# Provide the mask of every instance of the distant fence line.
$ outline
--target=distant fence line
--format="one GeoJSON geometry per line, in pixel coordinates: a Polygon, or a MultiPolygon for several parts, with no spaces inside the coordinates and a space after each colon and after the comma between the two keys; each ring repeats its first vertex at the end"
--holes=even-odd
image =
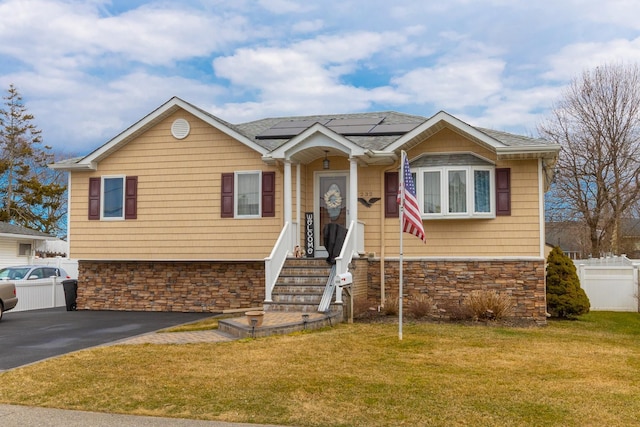
{"type": "Polygon", "coordinates": [[[632,260],[623,255],[581,260],[574,260],[582,287],[589,298],[592,311],[613,311],[640,312],[640,292],[638,276],[638,269],[640,265],[640,260],[632,260]]]}

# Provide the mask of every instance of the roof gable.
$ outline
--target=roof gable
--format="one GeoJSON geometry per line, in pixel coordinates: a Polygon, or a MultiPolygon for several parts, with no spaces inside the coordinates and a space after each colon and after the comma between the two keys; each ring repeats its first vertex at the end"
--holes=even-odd
{"type": "Polygon", "coordinates": [[[50,166],[55,169],[88,170],[95,170],[99,162],[157,124],[181,109],[187,112],[259,153],[264,156],[268,151],[241,133],[232,125],[177,97],[174,97],[124,131],[85,157],[59,162],[50,166]]]}

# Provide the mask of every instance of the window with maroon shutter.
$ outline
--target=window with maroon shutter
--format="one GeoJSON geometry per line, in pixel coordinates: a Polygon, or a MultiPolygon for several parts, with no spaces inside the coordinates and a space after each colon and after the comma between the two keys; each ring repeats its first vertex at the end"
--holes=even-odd
{"type": "Polygon", "coordinates": [[[89,195],[88,218],[91,220],[110,220],[137,219],[137,184],[138,178],[135,176],[127,177],[94,177],[89,179],[89,195]],[[104,204],[105,192],[110,193],[104,204]]]}
{"type": "Polygon", "coordinates": [[[221,217],[226,218],[234,218],[234,173],[223,173],[221,177],[221,217]]]}
{"type": "Polygon", "coordinates": [[[399,172],[386,172],[385,175],[385,217],[392,218],[399,217],[399,207],[397,201],[398,190],[399,182],[399,172]]]}
{"type": "Polygon", "coordinates": [[[275,172],[262,172],[262,217],[275,217],[275,172]]]}
{"type": "Polygon", "coordinates": [[[100,207],[101,185],[101,178],[99,177],[89,178],[89,192],[88,215],[88,220],[100,220],[100,207]]]}
{"type": "Polygon", "coordinates": [[[511,215],[510,185],[510,168],[498,168],[495,170],[496,176],[496,215],[511,215]]]}
{"type": "Polygon", "coordinates": [[[127,176],[125,182],[125,219],[137,219],[137,184],[138,180],[137,176],[127,176]]]}

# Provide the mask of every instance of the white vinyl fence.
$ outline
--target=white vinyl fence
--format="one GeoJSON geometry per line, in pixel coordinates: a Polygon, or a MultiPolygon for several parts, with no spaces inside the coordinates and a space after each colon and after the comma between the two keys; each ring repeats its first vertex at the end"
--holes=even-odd
{"type": "MultiPolygon", "coordinates": [[[[12,311],[22,311],[49,308],[66,306],[63,284],[61,282],[67,278],[51,278],[50,282],[37,284],[32,281],[15,281],[18,304],[12,311]]],[[[34,259],[33,264],[51,266],[64,269],[71,278],[78,279],[78,261],[62,258],[42,258],[44,259],[34,259]]]]}
{"type": "Polygon", "coordinates": [[[14,281],[16,288],[16,292],[18,299],[18,304],[12,311],[23,311],[57,307],[66,306],[65,298],[62,280],[51,278],[50,283],[46,284],[34,284],[33,281],[14,281]]]}
{"type": "Polygon", "coordinates": [[[640,312],[638,272],[638,263],[623,256],[595,259],[574,261],[578,271],[581,286],[589,298],[592,311],[611,311],[640,312]]]}

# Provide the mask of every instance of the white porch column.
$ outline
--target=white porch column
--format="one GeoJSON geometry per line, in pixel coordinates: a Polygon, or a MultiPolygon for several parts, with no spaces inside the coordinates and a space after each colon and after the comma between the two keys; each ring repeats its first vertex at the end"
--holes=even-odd
{"type": "Polygon", "coordinates": [[[292,213],[293,209],[292,202],[292,190],[291,161],[286,159],[284,162],[284,186],[283,190],[284,196],[284,219],[285,223],[292,225],[292,213]]]}
{"type": "Polygon", "coordinates": [[[301,219],[301,196],[300,198],[301,190],[301,185],[300,181],[301,173],[301,166],[299,162],[296,165],[296,222],[297,226],[294,230],[296,234],[293,239],[295,244],[300,246],[302,249],[302,245],[300,241],[301,219]]]}
{"type": "Polygon", "coordinates": [[[355,242],[358,242],[357,230],[358,212],[358,167],[356,158],[350,157],[350,161],[349,194],[349,211],[350,209],[349,221],[355,221],[354,230],[352,231],[352,235],[355,242]]]}

